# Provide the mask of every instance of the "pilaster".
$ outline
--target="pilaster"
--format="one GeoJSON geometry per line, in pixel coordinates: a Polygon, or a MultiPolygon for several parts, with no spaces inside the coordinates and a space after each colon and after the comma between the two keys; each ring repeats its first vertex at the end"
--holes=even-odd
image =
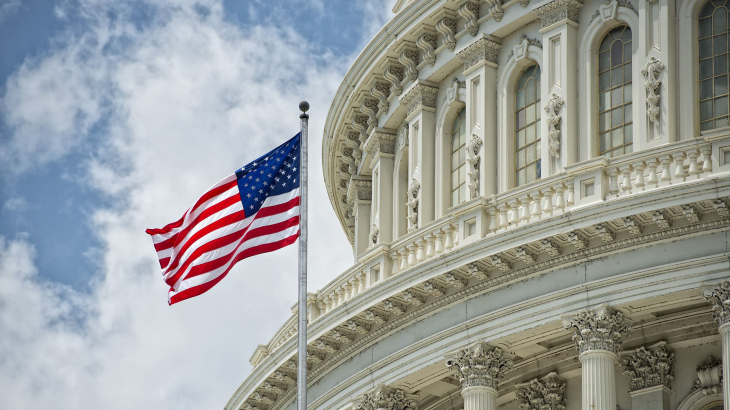
{"type": "MultiPolygon", "coordinates": [[[[721,337],[722,353],[722,375],[730,375],[730,280],[725,280],[717,287],[705,289],[703,293],[705,298],[712,304],[714,316],[719,325],[719,332],[721,337]]],[[[730,397],[730,377],[722,377],[722,392],[724,397],[730,397]]],[[[724,400],[724,410],[730,410],[730,400],[724,400]]]]}
{"type": "Polygon", "coordinates": [[[562,171],[564,167],[578,161],[578,132],[577,69],[577,43],[578,13],[584,3],[579,0],[546,0],[535,5],[531,11],[541,20],[541,32],[543,36],[543,61],[541,87],[541,93],[547,112],[547,120],[541,122],[543,141],[541,145],[542,175],[546,177],[562,171]],[[560,107],[549,108],[550,101],[560,99],[560,107]],[[553,131],[551,141],[546,141],[553,131]]]}
{"type": "Polygon", "coordinates": [[[497,155],[498,151],[497,104],[486,103],[497,99],[497,56],[501,46],[501,39],[481,33],[475,41],[456,53],[464,64],[464,69],[466,93],[466,108],[467,140],[475,142],[472,148],[477,147],[476,151],[471,151],[469,157],[474,163],[470,172],[471,198],[479,196],[488,196],[497,193],[497,155]]]}
{"type": "Polygon", "coordinates": [[[409,145],[408,185],[407,206],[412,209],[409,211],[409,231],[434,220],[435,214],[435,125],[436,97],[438,93],[438,88],[436,84],[425,80],[416,80],[403,94],[400,98],[400,105],[407,107],[407,114],[409,145]]]}
{"type": "Polygon", "coordinates": [[[618,360],[618,355],[624,338],[630,333],[630,328],[622,313],[613,309],[605,303],[591,310],[584,310],[573,316],[563,317],[563,326],[566,330],[574,332],[573,340],[580,354],[579,358],[582,365],[582,410],[616,410],[616,385],[614,368],[618,360]]]}
{"type": "Polygon", "coordinates": [[[371,227],[370,221],[372,192],[372,181],[368,178],[360,176],[353,176],[350,180],[347,196],[347,203],[352,204],[355,228],[354,245],[355,262],[357,262],[357,257],[362,253],[368,249],[368,239],[371,227]]]}
{"type": "Polygon", "coordinates": [[[378,244],[390,243],[393,239],[393,181],[394,157],[396,134],[395,130],[383,128],[375,128],[371,133],[364,147],[371,159],[370,165],[372,180],[371,226],[368,247],[372,247],[378,244]]]}

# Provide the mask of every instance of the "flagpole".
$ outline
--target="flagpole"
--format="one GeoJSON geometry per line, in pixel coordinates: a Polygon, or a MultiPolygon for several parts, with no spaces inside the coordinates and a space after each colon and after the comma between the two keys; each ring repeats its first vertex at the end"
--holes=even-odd
{"type": "Polygon", "coordinates": [[[309,115],[305,113],[309,110],[309,102],[301,101],[298,108],[303,112],[300,116],[301,129],[300,140],[300,187],[301,191],[300,206],[299,262],[299,273],[298,277],[299,287],[298,332],[298,355],[297,378],[297,410],[307,410],[306,400],[307,396],[307,251],[308,229],[307,223],[308,211],[308,125],[309,115]]]}

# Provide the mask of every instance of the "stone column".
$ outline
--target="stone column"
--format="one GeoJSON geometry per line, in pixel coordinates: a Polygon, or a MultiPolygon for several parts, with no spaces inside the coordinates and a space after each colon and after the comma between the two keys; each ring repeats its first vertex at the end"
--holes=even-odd
{"type": "MultiPolygon", "coordinates": [[[[716,321],[719,323],[719,332],[721,336],[722,354],[722,374],[726,375],[730,375],[730,280],[725,280],[717,287],[705,289],[703,293],[705,298],[713,305],[713,310],[716,321]]],[[[723,377],[722,388],[723,397],[730,397],[730,377],[723,377]]],[[[724,410],[730,410],[730,400],[724,400],[724,410]]]]}
{"type": "Polygon", "coordinates": [[[418,410],[418,395],[407,393],[400,389],[396,389],[388,387],[382,384],[380,384],[373,389],[363,394],[360,398],[355,400],[353,407],[356,410],[418,410]]]}
{"type": "Polygon", "coordinates": [[[543,36],[543,62],[541,82],[541,103],[544,108],[541,133],[542,139],[542,177],[545,178],[561,171],[566,166],[578,161],[578,133],[577,66],[577,43],[578,13],[583,4],[582,0],[547,0],[539,3],[533,7],[533,12],[541,21],[541,32],[543,36]]]}
{"type": "Polygon", "coordinates": [[[624,337],[630,333],[630,327],[626,324],[622,313],[613,309],[605,303],[591,310],[584,310],[573,316],[563,318],[563,325],[566,330],[575,332],[573,339],[580,354],[579,358],[582,365],[582,410],[616,410],[616,395],[615,372],[614,368],[618,361],[618,355],[624,337]]]}
{"type": "Polygon", "coordinates": [[[409,231],[434,220],[435,216],[435,125],[436,99],[438,92],[437,84],[428,81],[417,79],[403,94],[400,98],[400,104],[407,108],[406,121],[409,125],[409,147],[408,186],[409,194],[407,203],[412,204],[413,210],[409,212],[409,231]]]}
{"type": "Polygon", "coordinates": [[[465,349],[461,349],[446,355],[446,364],[459,379],[462,387],[462,396],[464,400],[464,410],[496,410],[496,399],[498,395],[499,381],[504,377],[504,373],[513,367],[512,356],[503,353],[501,349],[491,347],[483,342],[478,342],[465,349]]]}
{"type": "Polygon", "coordinates": [[[371,224],[372,224],[368,247],[389,243],[393,241],[393,164],[396,134],[394,130],[383,128],[374,128],[364,146],[364,150],[370,160],[368,166],[371,170],[373,191],[372,195],[371,224]]]}
{"type": "Polygon", "coordinates": [[[630,377],[630,393],[632,400],[632,410],[669,410],[669,399],[671,392],[671,382],[673,378],[674,362],[673,364],[674,355],[666,346],[666,342],[662,341],[647,348],[641,347],[635,350],[621,353],[620,362],[625,374],[630,377]]]}
{"type": "Polygon", "coordinates": [[[355,223],[354,246],[355,263],[357,259],[368,247],[368,239],[371,228],[370,220],[372,192],[372,182],[369,178],[358,176],[353,176],[350,180],[347,196],[347,202],[352,204],[355,223]]]}

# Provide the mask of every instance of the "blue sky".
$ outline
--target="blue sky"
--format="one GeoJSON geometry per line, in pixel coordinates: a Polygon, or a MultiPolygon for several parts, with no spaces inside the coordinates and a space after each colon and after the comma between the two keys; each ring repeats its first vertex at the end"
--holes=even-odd
{"type": "Polygon", "coordinates": [[[169,408],[182,409],[221,408],[249,372],[248,359],[258,343],[266,343],[289,315],[296,298],[296,247],[240,263],[223,282],[205,296],[168,308],[166,293],[145,228],[158,227],[179,218],[196,197],[215,182],[298,132],[298,100],[308,99],[312,105],[311,142],[312,203],[320,204],[311,214],[310,292],[322,286],[352,264],[351,250],[329,204],[321,175],[320,147],[325,113],[350,63],[390,15],[391,1],[89,0],[0,0],[0,308],[0,408],[169,408]]]}

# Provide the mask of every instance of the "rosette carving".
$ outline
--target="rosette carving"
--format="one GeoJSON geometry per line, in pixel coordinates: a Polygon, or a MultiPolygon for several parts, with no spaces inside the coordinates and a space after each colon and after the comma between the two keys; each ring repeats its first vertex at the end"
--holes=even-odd
{"type": "Polygon", "coordinates": [[[514,365],[513,361],[499,348],[493,348],[482,342],[478,342],[465,349],[461,349],[454,353],[447,355],[446,365],[450,368],[459,379],[463,389],[468,387],[477,386],[490,387],[498,390],[499,381],[504,377],[505,372],[511,369],[514,365]]]}
{"type": "Polygon", "coordinates": [[[627,323],[622,312],[613,309],[607,305],[603,304],[591,310],[584,310],[572,317],[567,317],[563,319],[563,327],[567,330],[575,333],[572,339],[575,343],[577,348],[580,353],[597,350],[609,351],[618,355],[624,338],[630,334],[631,328],[627,323]]]}

